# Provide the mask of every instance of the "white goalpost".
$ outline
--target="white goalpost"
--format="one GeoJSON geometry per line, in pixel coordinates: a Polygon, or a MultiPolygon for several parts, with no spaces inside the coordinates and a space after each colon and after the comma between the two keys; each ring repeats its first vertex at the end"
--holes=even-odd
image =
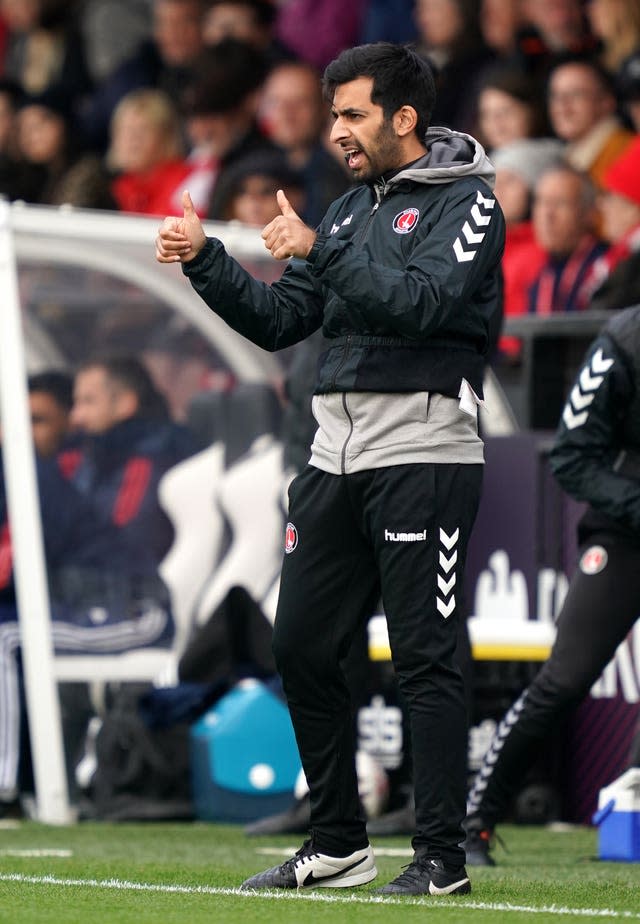
{"type": "Polygon", "coordinates": [[[0,406],[2,418],[2,445],[8,508],[10,519],[16,594],[19,611],[24,614],[20,621],[26,694],[29,712],[38,818],[45,823],[66,824],[72,820],[67,789],[59,700],[53,673],[53,658],[48,591],[27,393],[27,377],[10,207],[4,202],[0,202],[0,287],[4,295],[0,316],[0,406]]]}

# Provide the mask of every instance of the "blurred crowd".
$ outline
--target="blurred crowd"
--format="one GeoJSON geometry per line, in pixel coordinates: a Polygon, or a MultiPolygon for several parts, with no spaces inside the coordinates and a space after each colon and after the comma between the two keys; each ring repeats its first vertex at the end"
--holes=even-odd
{"type": "MultiPolygon", "coordinates": [[[[333,0],[0,0],[0,194],[11,200],[112,210],[160,216],[178,211],[183,188],[188,188],[202,218],[264,226],[277,212],[274,191],[281,187],[307,223],[317,225],[329,203],[352,182],[339,153],[328,144],[329,113],[321,91],[322,70],[341,49],[358,43],[383,40],[413,44],[431,63],[437,78],[438,98],[432,122],[475,135],[497,166],[497,196],[509,222],[504,262],[506,315],[597,307],[623,307],[636,272],[626,272],[621,296],[615,273],[640,245],[640,145],[640,4],[633,0],[357,0],[347,5],[333,0]]],[[[517,360],[518,341],[501,339],[501,357],[517,360]]]]}

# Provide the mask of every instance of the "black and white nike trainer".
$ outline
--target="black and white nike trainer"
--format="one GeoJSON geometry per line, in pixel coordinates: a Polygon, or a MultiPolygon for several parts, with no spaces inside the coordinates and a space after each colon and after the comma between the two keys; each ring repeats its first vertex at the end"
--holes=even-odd
{"type": "Polygon", "coordinates": [[[455,895],[467,894],[471,892],[471,885],[464,866],[456,868],[445,867],[441,859],[432,859],[416,854],[413,860],[398,877],[377,891],[381,894],[411,895],[426,894],[434,896],[455,895]]]}
{"type": "Polygon", "coordinates": [[[344,857],[335,857],[320,853],[313,847],[313,842],[309,838],[294,856],[282,864],[255,875],[243,882],[240,888],[244,890],[323,887],[344,888],[359,886],[369,882],[377,876],[372,846],[356,851],[344,857]]]}

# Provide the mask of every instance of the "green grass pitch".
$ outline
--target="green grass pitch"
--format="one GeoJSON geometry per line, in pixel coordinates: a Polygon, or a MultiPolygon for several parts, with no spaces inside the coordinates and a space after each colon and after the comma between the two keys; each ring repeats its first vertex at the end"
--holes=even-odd
{"type": "Polygon", "coordinates": [[[236,892],[238,885],[247,875],[285,859],[287,848],[297,849],[301,841],[296,837],[247,838],[240,827],[201,823],[186,824],[160,823],[130,824],[83,823],[69,827],[50,827],[31,822],[0,823],[0,924],[199,924],[251,922],[258,924],[320,924],[412,924],[419,921],[510,924],[514,922],[617,921],[640,921],[640,863],[608,863],[597,860],[597,832],[590,828],[572,828],[560,831],[536,827],[503,826],[500,832],[508,851],[496,846],[496,868],[470,869],[474,892],[466,897],[404,899],[379,897],[374,889],[396,875],[409,860],[408,839],[386,838],[375,841],[379,877],[368,886],[351,890],[324,889],[270,894],[236,892]]]}

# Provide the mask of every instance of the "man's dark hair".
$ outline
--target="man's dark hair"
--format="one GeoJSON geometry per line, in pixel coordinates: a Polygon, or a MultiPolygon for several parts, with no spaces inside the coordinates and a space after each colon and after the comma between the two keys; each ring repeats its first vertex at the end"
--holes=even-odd
{"type": "Polygon", "coordinates": [[[65,410],[70,411],[73,403],[73,377],[63,371],[53,370],[50,370],[35,374],[29,377],[28,382],[28,393],[41,392],[51,395],[56,402],[65,410]]]}
{"type": "Polygon", "coordinates": [[[435,103],[436,93],[432,68],[426,60],[409,47],[385,42],[380,42],[353,47],[342,52],[324,71],[323,88],[328,99],[332,101],[337,87],[362,77],[373,77],[371,101],[382,108],[385,119],[390,120],[395,112],[405,105],[412,106],[416,111],[418,118],[416,133],[422,140],[428,128],[435,103]]]}
{"type": "Polygon", "coordinates": [[[138,411],[136,416],[144,417],[148,419],[165,420],[169,418],[168,406],[164,397],[156,387],[150,374],[142,362],[135,357],[126,355],[109,355],[90,359],[81,364],[78,371],[82,371],[94,368],[100,368],[104,370],[109,380],[135,393],[138,399],[138,411]]]}

